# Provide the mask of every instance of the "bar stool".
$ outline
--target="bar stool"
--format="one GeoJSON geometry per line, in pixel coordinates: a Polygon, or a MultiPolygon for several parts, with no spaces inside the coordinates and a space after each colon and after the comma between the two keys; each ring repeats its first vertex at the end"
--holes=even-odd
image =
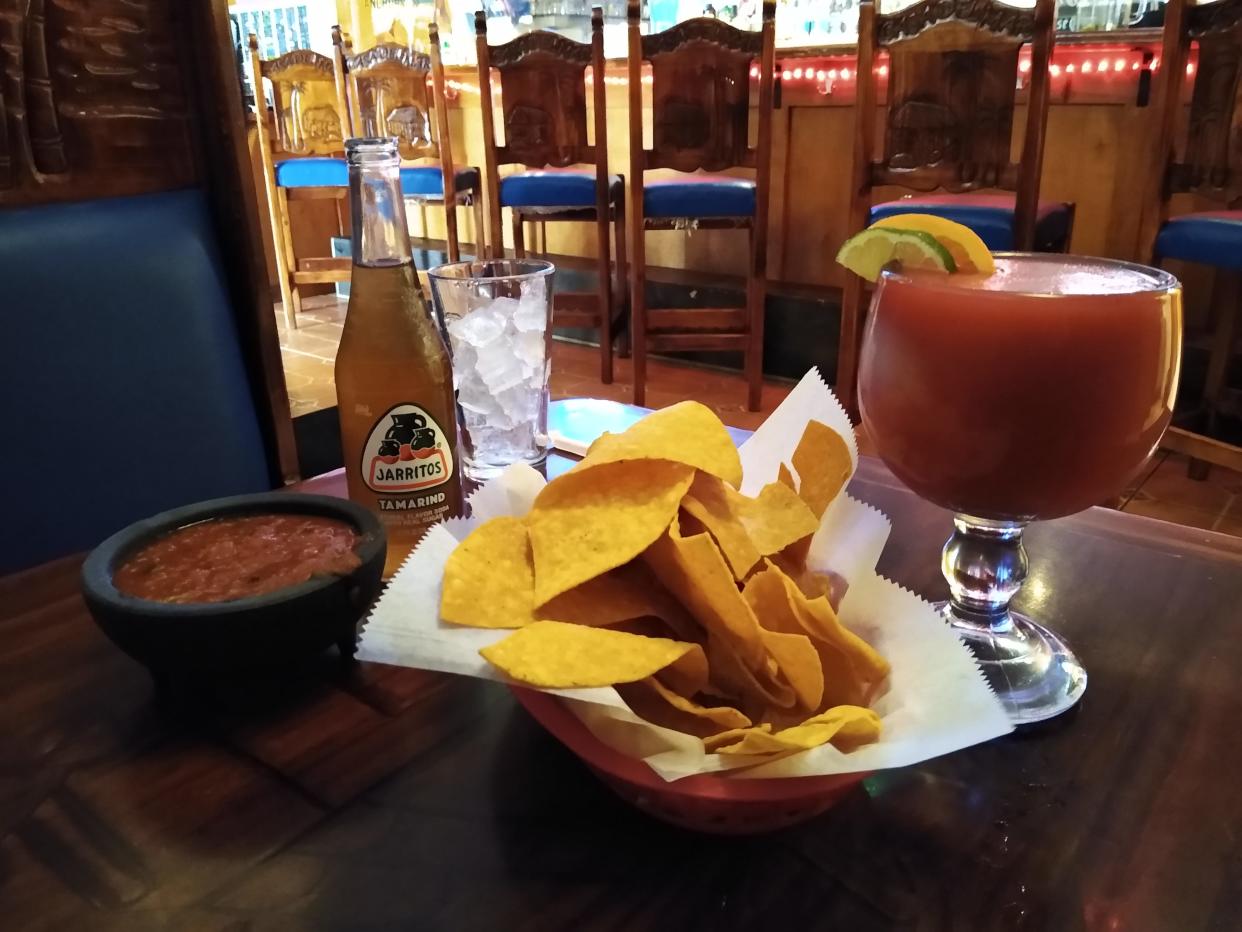
{"type": "MultiPolygon", "coordinates": [[[[393,43],[382,43],[356,54],[350,47],[338,60],[345,77],[337,83],[348,86],[348,112],[353,136],[395,136],[403,163],[400,172],[401,189],[407,201],[444,206],[448,261],[457,262],[460,256],[456,208],[463,205],[473,208],[477,255],[482,255],[484,235],[481,174],[477,166],[456,167],[453,159],[438,28],[434,22],[429,27],[430,55],[393,43]],[[433,92],[429,97],[427,85],[430,75],[433,92]],[[434,109],[435,119],[433,132],[430,111],[434,109]]],[[[334,27],[334,41],[339,40],[339,27],[334,27]]]]}
{"type": "Polygon", "coordinates": [[[253,33],[248,37],[256,92],[256,125],[265,188],[271,221],[276,266],[286,322],[290,329],[296,329],[302,301],[301,285],[349,281],[350,260],[327,257],[295,257],[288,205],[291,200],[336,199],[339,234],[343,229],[341,205],[348,196],[348,175],[343,155],[343,140],[350,135],[348,116],[338,91],[337,74],[332,59],[308,49],[297,49],[270,60],[260,59],[258,37],[253,33]],[[270,118],[264,101],[263,78],[271,84],[272,106],[270,118]]]}
{"type": "Polygon", "coordinates": [[[613,382],[613,342],[623,315],[625,252],[624,180],[608,172],[602,7],[592,10],[592,39],[588,45],[548,31],[532,31],[500,46],[488,46],[486,13],[475,13],[476,39],[492,256],[503,256],[502,207],[512,211],[514,251],[518,258],[525,257],[524,221],[595,223],[598,283],[595,293],[557,293],[554,298],[554,324],[598,329],[602,383],[613,382]],[[505,144],[496,144],[491,88],[491,69],[499,72],[505,144]],[[588,143],[585,68],[592,68],[593,145],[588,143]],[[610,223],[616,239],[618,282],[614,291],[610,258],[610,223]],[[500,177],[499,166],[518,165],[522,170],[500,177]],[[594,171],[570,166],[592,164],[594,171]]]}
{"type": "Polygon", "coordinates": [[[640,34],[640,0],[630,0],[628,7],[628,66],[633,257],[630,280],[635,405],[644,405],[647,351],[742,350],[750,411],[760,409],[763,371],[763,330],[766,293],[766,255],[773,93],[775,0],[764,0],[761,32],[743,31],[712,18],[690,19],[654,36],[640,34]],[[683,228],[690,224],[701,229],[743,229],[749,231],[750,251],[745,308],[647,309],[645,297],[645,231],[683,228]],[[652,74],[652,148],[643,146],[643,62],[650,63],[652,74]],[[749,146],[751,67],[759,59],[756,147],[749,146]],[[671,180],[644,180],[646,169],[672,169],[683,174],[671,180]],[[753,169],[754,179],[716,173],[734,168],[753,169]]]}
{"type": "MultiPolygon", "coordinates": [[[[1200,5],[1173,0],[1166,7],[1161,64],[1154,89],[1153,106],[1157,127],[1147,190],[1149,195],[1140,224],[1139,255],[1155,264],[1168,258],[1211,266],[1214,270],[1212,305],[1214,321],[1205,341],[1210,355],[1204,390],[1205,428],[1210,434],[1232,394],[1227,387],[1227,371],[1242,321],[1242,194],[1242,154],[1234,140],[1242,109],[1236,96],[1237,64],[1242,54],[1242,0],[1226,0],[1200,5]],[[1191,41],[1199,43],[1198,67],[1190,94],[1188,129],[1183,140],[1177,138],[1183,109],[1188,55],[1191,41]],[[1169,217],[1169,200],[1175,194],[1190,194],[1224,208],[1169,217]]],[[[1191,477],[1204,479],[1211,463],[1242,472],[1242,449],[1180,428],[1170,428],[1161,446],[1191,456],[1191,477]]]]}
{"type": "MultiPolygon", "coordinates": [[[[1037,0],[1034,9],[1021,9],[991,0],[976,0],[968,4],[924,0],[892,14],[878,14],[872,0],[860,4],[857,74],[856,126],[848,228],[854,232],[879,219],[903,213],[931,213],[971,226],[992,250],[1065,250],[1072,230],[1073,204],[1039,200],[1048,103],[1055,0],[1037,0]],[[1021,160],[1015,164],[1010,159],[1020,48],[1031,44],[1028,104],[1021,160]],[[881,50],[888,52],[888,101],[881,158],[875,159],[875,115],[879,102],[876,60],[881,50]],[[872,189],[893,184],[922,193],[872,207],[872,189]]],[[[856,415],[855,382],[866,307],[863,281],[849,273],[844,290],[836,391],[849,412],[856,415]]]]}

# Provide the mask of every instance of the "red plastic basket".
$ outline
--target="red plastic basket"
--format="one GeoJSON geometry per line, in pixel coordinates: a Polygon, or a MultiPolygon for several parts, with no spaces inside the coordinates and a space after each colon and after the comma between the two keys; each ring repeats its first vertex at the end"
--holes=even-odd
{"type": "Polygon", "coordinates": [[[721,834],[752,834],[775,830],[810,819],[833,806],[869,774],[859,773],[814,777],[764,778],[725,777],[712,774],[693,775],[671,782],[661,779],[644,761],[627,757],[597,739],[559,698],[543,692],[517,687],[510,687],[520,704],[549,732],[573,752],[617,794],[637,808],[657,818],[696,831],[721,834]]]}

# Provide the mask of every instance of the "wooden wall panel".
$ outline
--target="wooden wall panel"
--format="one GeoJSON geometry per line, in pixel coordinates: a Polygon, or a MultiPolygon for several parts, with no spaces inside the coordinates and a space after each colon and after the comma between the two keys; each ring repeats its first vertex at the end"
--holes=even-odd
{"type": "Polygon", "coordinates": [[[169,190],[193,184],[201,173],[196,170],[187,90],[182,72],[183,39],[187,32],[186,7],[182,3],[93,0],[89,3],[64,0],[0,0],[0,62],[4,67],[0,89],[0,206],[77,200],[169,190]]]}

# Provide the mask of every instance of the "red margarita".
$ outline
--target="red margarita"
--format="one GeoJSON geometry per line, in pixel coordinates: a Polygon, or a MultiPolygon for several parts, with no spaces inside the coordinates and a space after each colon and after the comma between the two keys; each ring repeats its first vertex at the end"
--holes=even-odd
{"type": "Polygon", "coordinates": [[[1181,335],[1180,291],[1172,278],[1156,270],[1099,259],[1045,255],[998,256],[994,276],[885,273],[878,287],[861,362],[860,403],[866,428],[883,460],[903,482],[925,499],[958,512],[993,519],[1052,518],[1077,512],[1120,491],[1153,451],[1170,420],[1178,376],[1181,335]]]}

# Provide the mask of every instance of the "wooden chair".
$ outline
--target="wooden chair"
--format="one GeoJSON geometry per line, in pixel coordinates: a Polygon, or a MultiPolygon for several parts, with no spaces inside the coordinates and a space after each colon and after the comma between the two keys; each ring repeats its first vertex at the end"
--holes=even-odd
{"type": "Polygon", "coordinates": [[[712,18],[690,19],[654,36],[640,34],[640,0],[630,0],[628,7],[628,63],[631,207],[633,238],[630,284],[635,404],[644,405],[647,351],[742,350],[750,411],[760,408],[763,371],[763,330],[766,293],[766,252],[773,95],[775,1],[764,0],[761,32],[743,31],[712,18]],[[644,231],[682,228],[688,221],[702,229],[743,229],[749,231],[750,249],[745,308],[646,309],[644,231]],[[652,149],[645,148],[643,137],[643,62],[650,63],[652,74],[652,149]],[[751,67],[758,58],[757,145],[749,146],[751,67]],[[645,181],[644,171],[663,168],[687,174],[672,180],[645,181]],[[754,169],[755,180],[713,173],[739,167],[754,169]]]}
{"type": "Polygon", "coordinates": [[[396,136],[404,164],[400,171],[402,190],[408,200],[445,206],[448,261],[459,261],[460,252],[456,210],[459,205],[473,207],[476,236],[476,254],[483,255],[483,224],[481,176],[478,167],[454,167],[438,27],[430,24],[430,56],[403,45],[384,43],[355,54],[349,48],[338,61],[345,74],[337,83],[348,85],[348,113],[353,136],[396,136]],[[434,92],[428,95],[428,77],[434,92]],[[431,117],[434,109],[434,130],[431,117]]]}
{"type": "MultiPolygon", "coordinates": [[[[1154,264],[1170,258],[1214,267],[1212,303],[1214,321],[1205,339],[1197,340],[1210,350],[1204,391],[1205,430],[1211,433],[1223,408],[1242,414],[1242,394],[1227,388],[1227,368],[1235,347],[1242,316],[1242,149],[1236,142],[1242,132],[1242,106],[1237,95],[1239,63],[1242,59],[1242,0],[1222,0],[1201,6],[1183,0],[1171,0],[1166,9],[1161,63],[1153,93],[1153,115],[1157,123],[1146,195],[1140,226],[1138,255],[1154,264]],[[1202,201],[1216,202],[1223,209],[1193,212],[1169,218],[1169,201],[1174,194],[1192,194],[1202,201]],[[1198,42],[1198,66],[1191,91],[1188,119],[1185,123],[1184,90],[1190,43],[1198,42]]],[[[1204,479],[1210,463],[1242,472],[1242,449],[1180,428],[1170,428],[1161,446],[1192,456],[1191,476],[1204,479]]]]}
{"type": "Polygon", "coordinates": [[[591,43],[577,43],[557,33],[533,31],[500,46],[488,46],[486,13],[476,11],[475,24],[492,256],[503,257],[502,208],[511,209],[515,256],[525,256],[524,222],[594,222],[596,230],[597,286],[595,293],[558,293],[553,300],[555,325],[597,329],[600,347],[601,382],[613,382],[613,344],[624,309],[623,290],[625,259],[624,181],[608,171],[602,8],[593,8],[591,43]],[[491,92],[491,70],[499,73],[505,145],[496,144],[491,92]],[[594,143],[588,143],[585,68],[591,65],[594,143]],[[618,281],[614,289],[610,256],[610,225],[615,229],[618,281]],[[523,169],[500,177],[498,168],[515,164],[523,169]],[[576,165],[592,165],[594,170],[572,169],[576,165]]]}
{"type": "MultiPolygon", "coordinates": [[[[1049,97],[1049,68],[1053,38],[1055,0],[1037,0],[1034,9],[1021,9],[990,0],[924,0],[892,14],[878,14],[872,0],[864,0],[860,7],[857,71],[856,127],[848,229],[858,231],[880,218],[906,212],[933,213],[971,226],[992,250],[1063,250],[1068,242],[1073,218],[1073,204],[1040,201],[1039,192],[1049,97]],[[1027,116],[1020,162],[1011,163],[1012,131],[1021,46],[1031,44],[1027,116]],[[878,92],[877,58],[881,51],[888,51],[888,98],[881,158],[875,157],[878,92]],[[937,195],[911,197],[872,207],[873,188],[894,185],[918,192],[948,192],[937,195]],[[979,193],[992,188],[1014,194],[979,193]]],[[[846,408],[855,415],[855,383],[867,298],[862,280],[849,273],[844,290],[836,391],[846,408]]]]}
{"type": "MultiPolygon", "coordinates": [[[[258,38],[252,33],[249,40],[256,94],[256,121],[264,182],[270,215],[279,284],[287,326],[295,330],[302,303],[301,285],[349,281],[350,260],[327,256],[298,259],[295,255],[288,206],[291,200],[329,199],[337,200],[338,234],[343,230],[342,206],[348,195],[348,173],[343,154],[344,139],[351,133],[337,80],[338,70],[330,58],[308,49],[298,49],[269,60],[260,59],[258,38]],[[271,84],[273,105],[270,117],[264,101],[263,78],[271,84]]],[[[336,55],[341,56],[338,33],[336,55]]]]}
{"type": "Polygon", "coordinates": [[[5,281],[5,361],[0,367],[0,410],[7,442],[0,460],[0,508],[10,531],[0,538],[0,574],[92,547],[122,526],[160,511],[208,498],[270,489],[298,475],[294,441],[250,172],[241,92],[225,4],[153,0],[143,8],[141,41],[131,41],[114,25],[101,29],[97,6],[61,5],[45,34],[40,3],[14,17],[13,34],[27,36],[26,57],[10,76],[29,89],[27,121],[10,121],[0,176],[0,273],[5,281]],[[147,78],[121,81],[94,68],[103,42],[115,67],[147,78]],[[78,76],[75,83],[47,82],[47,74],[78,76]]]}

